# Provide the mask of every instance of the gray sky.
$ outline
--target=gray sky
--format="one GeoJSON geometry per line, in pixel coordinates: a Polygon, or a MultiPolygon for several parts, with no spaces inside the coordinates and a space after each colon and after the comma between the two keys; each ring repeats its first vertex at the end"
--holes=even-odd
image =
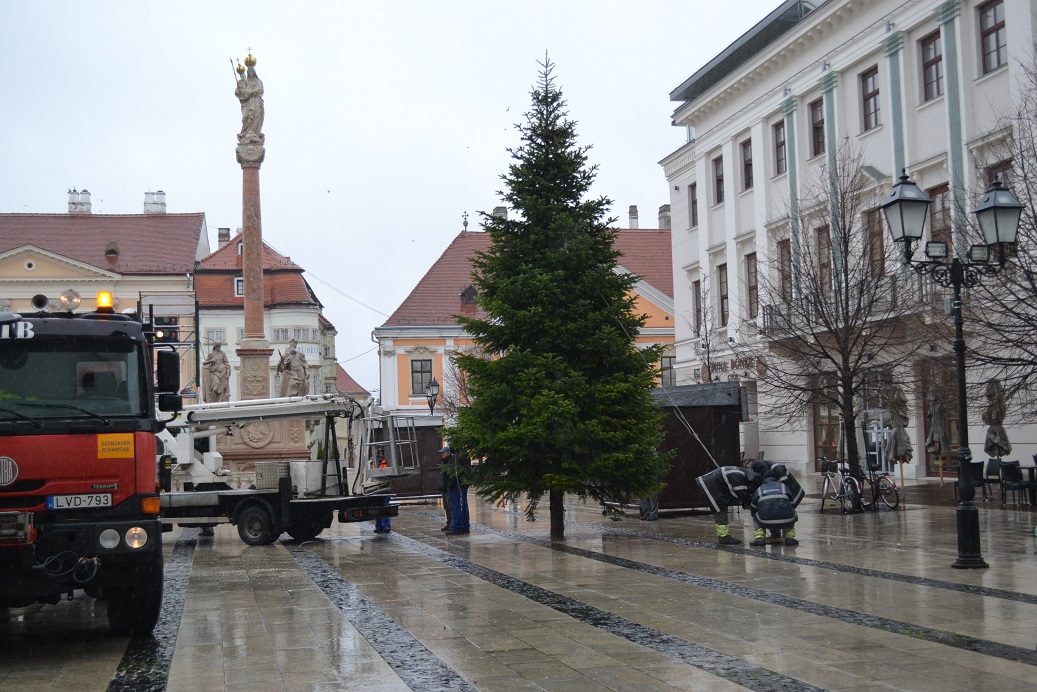
{"type": "Polygon", "coordinates": [[[659,160],[685,142],[684,130],[670,126],[670,91],[778,5],[780,0],[625,0],[474,0],[338,2],[111,2],[0,0],[0,213],[65,213],[68,188],[90,189],[94,213],[142,213],[145,191],[164,190],[170,213],[205,212],[213,249],[217,227],[241,226],[241,170],[233,154],[241,120],[229,58],[243,58],[251,46],[265,90],[266,157],[261,174],[263,240],[302,266],[338,331],[337,358],[366,389],[378,388],[377,359],[369,333],[390,315],[461,228],[461,213],[468,211],[470,230],[478,229],[479,214],[501,204],[497,192],[510,159],[505,149],[520,144],[514,125],[522,120],[546,50],[579,136],[599,170],[593,194],[611,197],[619,226],[626,226],[628,205],[638,204],[641,228],[655,227],[658,207],[670,200],[659,160]]]}

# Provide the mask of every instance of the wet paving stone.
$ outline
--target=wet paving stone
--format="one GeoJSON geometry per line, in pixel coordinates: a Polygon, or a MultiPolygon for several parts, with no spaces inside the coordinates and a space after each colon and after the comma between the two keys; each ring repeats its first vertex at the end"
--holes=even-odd
{"type": "Polygon", "coordinates": [[[476,688],[424,646],[406,629],[398,624],[373,603],[362,595],[355,586],[343,578],[329,565],[305,546],[286,541],[283,545],[306,573],[408,686],[415,691],[452,690],[474,692],[476,688]]]}
{"type": "MultiPolygon", "coordinates": [[[[875,629],[1021,663],[1037,667],[1037,651],[924,626],[819,603],[774,592],[740,585],[716,579],[664,568],[575,547],[559,542],[484,526],[473,527],[479,530],[619,567],[630,569],[679,582],[713,590],[840,621],[848,624],[875,629]]],[[[994,589],[941,582],[942,587],[963,587],[950,590],[992,597],[999,595],[1007,599],[1027,603],[1032,602],[1033,595],[994,589]]],[[[901,575],[839,565],[841,571],[848,571],[859,575],[904,581],[901,575]]],[[[604,529],[597,525],[584,524],[595,529],[638,538],[656,538],[653,534],[626,530],[604,529]]],[[[828,564],[819,561],[785,556],[775,556],[787,561],[829,569],[828,564]]],[[[727,549],[716,545],[671,538],[662,539],[684,544],[727,549]]],[[[911,583],[940,588],[930,579],[910,579],[911,583]]],[[[773,557],[769,554],[756,551],[750,554],[761,557],[773,557]]]]}
{"type": "MultiPolygon", "coordinates": [[[[810,691],[822,689],[812,685],[698,644],[634,622],[625,618],[480,565],[417,540],[396,533],[393,539],[418,552],[509,591],[551,608],[577,620],[671,658],[750,689],[765,692],[784,690],[810,691]]],[[[477,527],[481,530],[510,535],[483,527],[477,527]]],[[[530,538],[516,534],[524,541],[530,538]]]]}
{"type": "Polygon", "coordinates": [[[197,544],[198,529],[187,529],[182,532],[165,564],[165,576],[162,611],[157,624],[151,636],[132,638],[108,688],[108,692],[162,692],[166,687],[191,573],[195,548],[197,544]]]}

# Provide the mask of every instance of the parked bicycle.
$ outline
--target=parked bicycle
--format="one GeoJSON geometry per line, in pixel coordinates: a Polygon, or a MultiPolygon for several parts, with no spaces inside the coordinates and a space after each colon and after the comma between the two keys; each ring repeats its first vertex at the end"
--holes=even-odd
{"type": "Polygon", "coordinates": [[[819,461],[824,480],[822,486],[820,511],[824,513],[825,500],[835,502],[843,513],[851,513],[856,511],[860,505],[861,497],[860,483],[849,472],[849,464],[844,460],[832,460],[822,457],[819,461]]]}
{"type": "Polygon", "coordinates": [[[861,494],[862,508],[867,509],[876,509],[880,500],[890,509],[895,509],[899,502],[899,494],[894,481],[890,478],[890,474],[886,472],[879,472],[879,466],[869,464],[868,472],[863,477],[863,490],[861,494]]]}

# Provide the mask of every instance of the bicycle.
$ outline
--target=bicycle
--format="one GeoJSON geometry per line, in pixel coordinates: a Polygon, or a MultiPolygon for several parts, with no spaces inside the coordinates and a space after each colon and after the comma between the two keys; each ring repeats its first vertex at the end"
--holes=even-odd
{"type": "Polygon", "coordinates": [[[824,513],[824,506],[827,499],[839,505],[843,513],[852,513],[859,507],[861,499],[861,489],[857,479],[850,475],[848,463],[842,460],[830,460],[821,456],[820,461],[821,471],[824,478],[821,493],[821,505],[820,512],[824,513]]]}
{"type": "Polygon", "coordinates": [[[899,494],[894,481],[890,478],[890,474],[886,472],[879,472],[879,466],[868,464],[868,473],[863,475],[864,491],[861,495],[862,507],[866,509],[876,508],[880,499],[891,510],[896,508],[899,503],[899,494]]]}

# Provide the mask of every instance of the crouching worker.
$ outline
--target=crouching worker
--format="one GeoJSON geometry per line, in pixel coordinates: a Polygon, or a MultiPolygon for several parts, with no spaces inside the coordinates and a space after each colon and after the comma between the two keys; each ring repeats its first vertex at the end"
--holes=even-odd
{"type": "Polygon", "coordinates": [[[766,530],[783,532],[784,542],[788,547],[798,545],[794,527],[798,518],[796,509],[803,496],[801,489],[798,495],[790,488],[787,482],[788,475],[783,466],[777,465],[766,473],[761,484],[752,495],[751,508],[755,530],[754,539],[749,545],[756,547],[766,546],[766,530]]]}
{"type": "Polygon", "coordinates": [[[741,467],[724,466],[696,478],[697,482],[704,492],[713,514],[719,544],[724,545],[737,545],[743,542],[730,534],[728,507],[736,503],[749,509],[753,492],[758,482],[753,473],[741,467]]]}

